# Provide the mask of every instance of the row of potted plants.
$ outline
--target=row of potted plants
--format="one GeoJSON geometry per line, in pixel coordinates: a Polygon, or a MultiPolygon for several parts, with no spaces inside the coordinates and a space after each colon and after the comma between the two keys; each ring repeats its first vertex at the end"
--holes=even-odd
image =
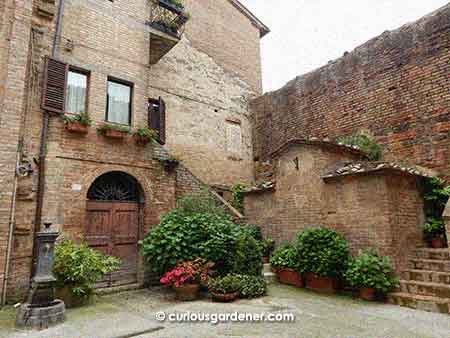
{"type": "Polygon", "coordinates": [[[302,288],[306,287],[315,291],[327,293],[334,293],[346,282],[353,287],[359,289],[361,298],[374,301],[376,293],[386,293],[398,286],[398,280],[395,276],[393,267],[388,257],[382,257],[372,250],[360,252],[358,256],[354,258],[350,256],[347,242],[342,236],[330,229],[317,228],[307,230],[300,233],[295,244],[287,244],[277,249],[270,260],[272,267],[277,274],[280,282],[302,288]]]}
{"type": "Polygon", "coordinates": [[[181,262],[174,268],[164,274],[160,281],[166,288],[172,288],[175,292],[177,299],[181,301],[192,301],[199,298],[201,289],[206,290],[210,293],[214,301],[223,302],[231,302],[239,298],[254,298],[259,297],[265,294],[267,290],[267,284],[263,278],[256,276],[231,273],[224,276],[211,277],[213,271],[214,263],[206,261],[205,259],[199,258],[192,261],[185,261],[181,262]]]}
{"type": "MultiPolygon", "coordinates": [[[[144,146],[157,140],[158,134],[156,130],[146,127],[142,127],[132,131],[130,127],[118,124],[104,122],[97,127],[97,132],[105,137],[116,139],[122,139],[131,133],[136,143],[141,146],[144,146]]],[[[73,133],[84,134],[88,133],[88,128],[92,125],[92,121],[88,113],[78,113],[80,114],[63,115],[62,119],[64,121],[66,130],[73,133]]]]}

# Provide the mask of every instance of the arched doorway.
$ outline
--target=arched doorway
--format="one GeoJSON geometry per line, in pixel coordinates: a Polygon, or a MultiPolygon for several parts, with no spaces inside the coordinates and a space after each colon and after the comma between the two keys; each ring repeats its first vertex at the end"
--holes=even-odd
{"type": "Polygon", "coordinates": [[[138,248],[140,212],[143,201],[143,195],[141,187],[135,178],[123,172],[114,171],[101,175],[96,179],[88,190],[87,199],[85,240],[89,246],[106,254],[120,258],[123,262],[120,270],[112,273],[99,283],[96,287],[109,287],[137,283],[138,248]]]}

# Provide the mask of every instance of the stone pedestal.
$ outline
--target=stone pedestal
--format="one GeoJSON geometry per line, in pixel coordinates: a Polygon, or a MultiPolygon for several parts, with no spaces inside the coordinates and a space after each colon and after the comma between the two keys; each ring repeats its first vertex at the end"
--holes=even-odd
{"type": "Polygon", "coordinates": [[[449,200],[443,213],[443,217],[446,229],[446,235],[448,244],[449,252],[450,250],[450,200],[449,200]]]}
{"type": "Polygon", "coordinates": [[[65,305],[63,301],[59,300],[54,300],[49,306],[43,307],[35,307],[28,303],[24,304],[20,307],[16,317],[16,327],[23,328],[28,328],[41,330],[57,324],[63,322],[65,319],[65,305]]]}

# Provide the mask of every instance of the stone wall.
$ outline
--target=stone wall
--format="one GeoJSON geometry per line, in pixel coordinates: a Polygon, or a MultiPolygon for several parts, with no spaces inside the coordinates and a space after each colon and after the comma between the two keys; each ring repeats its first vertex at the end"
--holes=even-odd
{"type": "Polygon", "coordinates": [[[255,118],[254,148],[256,157],[267,158],[269,153],[290,138],[303,136],[332,137],[351,134],[362,131],[369,131],[384,147],[385,155],[388,160],[410,161],[420,165],[436,169],[450,177],[450,101],[449,82],[450,64],[448,60],[450,41],[450,4],[435,12],[414,23],[406,25],[397,30],[382,34],[325,66],[295,79],[279,90],[260,97],[252,102],[255,118]]]}

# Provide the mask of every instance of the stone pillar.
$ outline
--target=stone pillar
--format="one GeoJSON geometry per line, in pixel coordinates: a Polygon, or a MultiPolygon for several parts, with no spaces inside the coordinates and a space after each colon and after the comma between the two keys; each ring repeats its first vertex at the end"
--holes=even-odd
{"type": "Polygon", "coordinates": [[[446,229],[446,235],[448,244],[449,252],[450,250],[450,199],[447,204],[443,213],[443,217],[446,229]]]}

